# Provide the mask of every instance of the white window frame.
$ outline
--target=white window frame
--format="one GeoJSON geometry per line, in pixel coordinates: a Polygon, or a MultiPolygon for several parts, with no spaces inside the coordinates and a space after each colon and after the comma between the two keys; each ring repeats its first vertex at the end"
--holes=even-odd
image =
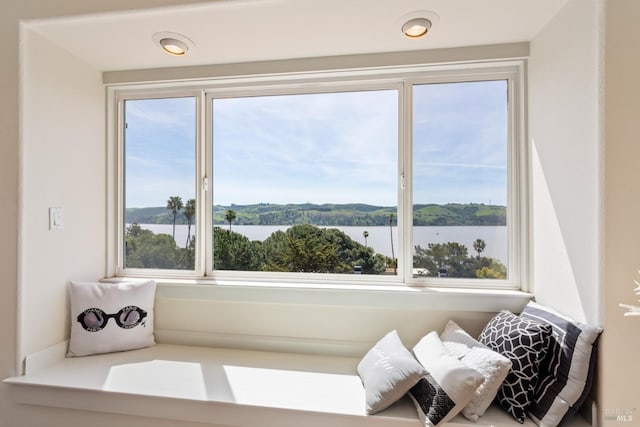
{"type": "Polygon", "coordinates": [[[124,268],[125,258],[125,220],[124,216],[125,204],[124,198],[125,190],[125,164],[124,157],[125,134],[124,130],[125,110],[125,102],[131,100],[145,100],[167,98],[194,98],[196,111],[195,118],[196,135],[195,148],[196,157],[194,161],[195,170],[194,177],[194,186],[196,202],[196,233],[200,233],[205,224],[201,210],[205,208],[199,200],[204,199],[204,190],[200,184],[203,170],[201,148],[202,146],[200,132],[202,125],[202,91],[196,90],[189,90],[181,91],[177,90],[139,92],[120,92],[115,94],[115,108],[117,112],[116,124],[117,128],[118,140],[116,147],[117,171],[115,204],[116,208],[116,232],[115,241],[117,246],[116,253],[117,262],[115,268],[117,276],[148,277],[168,277],[173,278],[201,276],[203,269],[203,257],[201,245],[196,245],[195,263],[194,270],[154,269],[124,268]]]}
{"type": "Polygon", "coordinates": [[[108,275],[124,277],[148,277],[206,284],[229,283],[315,285],[406,285],[412,287],[466,288],[506,290],[527,290],[529,281],[528,211],[529,205],[527,150],[524,135],[524,64],[521,60],[505,62],[450,66],[415,66],[329,73],[263,76],[243,78],[222,78],[205,82],[181,82],[165,84],[137,84],[107,87],[108,117],[109,171],[111,175],[107,189],[109,205],[108,243],[108,275]],[[224,271],[213,270],[212,213],[212,180],[211,108],[213,99],[246,96],[369,90],[398,90],[398,229],[398,275],[390,276],[331,274],[224,271]],[[412,238],[412,84],[478,81],[484,80],[506,80],[508,85],[508,190],[507,217],[509,245],[506,280],[443,278],[414,278],[412,274],[413,245],[412,238]],[[196,197],[197,203],[196,226],[196,270],[164,270],[123,268],[124,257],[123,144],[124,133],[122,104],[125,100],[175,97],[192,96],[196,98],[196,197]],[[208,179],[208,190],[204,185],[208,179]]]}

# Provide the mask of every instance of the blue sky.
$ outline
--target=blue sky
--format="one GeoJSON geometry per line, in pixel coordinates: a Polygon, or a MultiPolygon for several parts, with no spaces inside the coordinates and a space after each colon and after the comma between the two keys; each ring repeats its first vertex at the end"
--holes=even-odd
{"type": "Polygon", "coordinates": [[[127,101],[125,105],[127,126],[125,137],[125,207],[140,207],[165,206],[169,196],[179,195],[184,201],[195,196],[195,116],[195,100],[191,98],[173,98],[171,99],[127,101]]]}
{"type": "MultiPolygon", "coordinates": [[[[392,90],[358,92],[216,99],[213,108],[214,169],[213,186],[215,204],[286,203],[364,203],[387,206],[397,205],[397,182],[398,94],[392,90]]],[[[483,203],[506,204],[506,83],[502,81],[454,84],[416,85],[414,93],[414,203],[483,203]]],[[[163,206],[170,195],[179,195],[185,200],[195,195],[195,101],[189,98],[131,101],[126,104],[127,127],[126,140],[126,207],[163,206]]]]}
{"type": "Polygon", "coordinates": [[[449,202],[466,203],[480,203],[506,205],[507,191],[507,88],[506,81],[419,85],[414,88],[414,134],[413,138],[414,164],[414,203],[445,203],[449,202]]]}

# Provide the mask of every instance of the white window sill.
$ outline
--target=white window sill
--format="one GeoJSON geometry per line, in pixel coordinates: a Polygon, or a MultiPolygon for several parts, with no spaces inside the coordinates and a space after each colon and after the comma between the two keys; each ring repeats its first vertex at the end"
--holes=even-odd
{"type": "MultiPolygon", "coordinates": [[[[168,345],[161,345],[139,350],[77,358],[63,358],[66,343],[29,358],[27,375],[8,379],[15,402],[24,404],[121,414],[224,425],[278,427],[296,426],[323,427],[333,424],[349,427],[420,426],[415,409],[407,397],[380,414],[369,416],[365,415],[364,390],[355,369],[360,358],[277,353],[168,345]]],[[[475,424],[459,415],[446,425],[453,427],[486,426],[521,426],[501,409],[493,407],[475,424]]],[[[572,427],[584,427],[590,425],[577,416],[566,425],[572,427]]],[[[529,420],[523,426],[534,427],[534,423],[529,420]]]]}
{"type": "MultiPolygon", "coordinates": [[[[158,283],[157,297],[169,299],[210,300],[238,302],[249,302],[368,307],[483,312],[495,313],[503,309],[518,312],[533,298],[533,294],[516,290],[420,287],[397,285],[327,284],[309,284],[282,282],[218,281],[195,279],[156,279],[158,283]]],[[[103,281],[117,281],[142,279],[138,277],[117,277],[103,279],[103,281]]]]}

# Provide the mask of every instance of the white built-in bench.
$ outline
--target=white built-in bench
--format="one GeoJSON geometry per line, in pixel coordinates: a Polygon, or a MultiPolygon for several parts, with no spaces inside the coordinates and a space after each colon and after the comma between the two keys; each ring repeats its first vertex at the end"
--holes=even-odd
{"type": "MultiPolygon", "coordinates": [[[[65,343],[27,359],[27,375],[5,379],[11,386],[13,397],[18,403],[152,417],[232,426],[291,427],[324,427],[332,425],[344,427],[420,427],[414,406],[407,397],[377,415],[366,415],[364,390],[356,370],[359,358],[212,348],[160,344],[146,349],[76,358],[63,358],[66,347],[65,343]]],[[[447,425],[453,427],[522,426],[500,409],[494,406],[475,424],[459,415],[447,425]]],[[[577,416],[565,427],[583,427],[591,425],[577,416]]],[[[534,427],[533,422],[527,421],[525,427],[534,427]]]]}

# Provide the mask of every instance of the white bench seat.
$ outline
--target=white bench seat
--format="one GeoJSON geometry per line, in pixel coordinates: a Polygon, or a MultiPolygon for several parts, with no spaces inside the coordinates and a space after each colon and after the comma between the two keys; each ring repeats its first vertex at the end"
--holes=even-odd
{"type": "MultiPolygon", "coordinates": [[[[12,385],[12,396],[18,403],[146,416],[231,426],[296,427],[325,427],[333,424],[346,427],[381,427],[420,426],[414,406],[406,397],[385,411],[371,416],[366,415],[364,390],[356,371],[359,358],[212,348],[159,344],[146,349],[76,358],[61,358],[52,364],[4,381],[12,385]]],[[[487,426],[522,426],[500,409],[494,406],[475,424],[459,415],[447,425],[452,427],[487,426]]],[[[580,427],[589,425],[578,417],[567,426],[580,427]]],[[[532,427],[533,423],[529,421],[523,426],[532,427]]]]}

